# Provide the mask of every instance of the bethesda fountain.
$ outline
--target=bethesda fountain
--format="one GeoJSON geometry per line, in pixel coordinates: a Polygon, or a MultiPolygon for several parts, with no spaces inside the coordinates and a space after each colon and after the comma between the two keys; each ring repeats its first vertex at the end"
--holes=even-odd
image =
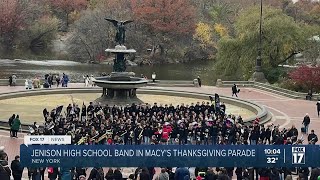
{"type": "Polygon", "coordinates": [[[102,87],[102,96],[94,101],[96,103],[100,103],[104,105],[106,104],[111,105],[122,105],[134,103],[138,104],[143,102],[136,96],[136,90],[141,87],[146,86],[148,81],[143,78],[135,77],[135,73],[131,72],[126,72],[126,55],[137,52],[133,49],[127,49],[125,45],[125,32],[126,30],[125,25],[130,23],[134,21],[119,21],[111,19],[106,18],[107,21],[111,22],[115,26],[117,30],[115,39],[116,45],[114,49],[105,49],[106,52],[114,54],[115,58],[114,59],[113,71],[110,75],[100,77],[96,77],[94,81],[97,86],[102,87]]]}

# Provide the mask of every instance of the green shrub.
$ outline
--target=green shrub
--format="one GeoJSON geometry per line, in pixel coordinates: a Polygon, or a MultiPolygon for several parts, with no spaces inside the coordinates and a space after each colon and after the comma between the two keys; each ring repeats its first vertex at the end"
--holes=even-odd
{"type": "Polygon", "coordinates": [[[281,77],[286,77],[287,75],[287,74],[284,68],[280,67],[276,68],[269,68],[264,71],[264,72],[266,76],[266,80],[267,78],[268,82],[272,84],[278,82],[281,77]]]}

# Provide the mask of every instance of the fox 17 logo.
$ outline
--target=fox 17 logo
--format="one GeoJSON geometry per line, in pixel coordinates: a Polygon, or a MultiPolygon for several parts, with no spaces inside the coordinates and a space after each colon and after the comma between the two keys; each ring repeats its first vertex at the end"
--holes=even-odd
{"type": "Polygon", "coordinates": [[[292,147],[292,164],[305,164],[305,147],[292,147]]]}

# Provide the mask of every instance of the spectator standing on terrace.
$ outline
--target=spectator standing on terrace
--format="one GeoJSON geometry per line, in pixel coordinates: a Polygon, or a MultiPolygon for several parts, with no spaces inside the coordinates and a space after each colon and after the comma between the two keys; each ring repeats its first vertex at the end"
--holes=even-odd
{"type": "Polygon", "coordinates": [[[317,108],[317,112],[319,118],[320,115],[320,100],[319,98],[316,104],[317,108]]]}
{"type": "Polygon", "coordinates": [[[302,168],[298,168],[299,178],[300,178],[304,180],[308,180],[308,177],[310,172],[308,167],[304,167],[302,168]]]}
{"type": "Polygon", "coordinates": [[[4,148],[2,145],[0,148],[0,179],[3,180],[10,180],[11,172],[10,167],[8,165],[8,158],[7,153],[4,152],[4,148]]]}
{"type": "Polygon", "coordinates": [[[9,119],[8,123],[10,128],[10,137],[14,136],[13,135],[12,127],[13,121],[15,118],[15,114],[13,114],[9,119]]]}
{"type": "Polygon", "coordinates": [[[201,87],[201,83],[202,85],[201,80],[199,75],[197,78],[199,86],[200,87],[201,87]]]}
{"type": "Polygon", "coordinates": [[[162,167],[161,172],[156,179],[157,180],[169,180],[169,174],[167,173],[165,168],[163,168],[162,167]]]}
{"type": "Polygon", "coordinates": [[[122,180],[123,178],[122,174],[120,170],[120,168],[116,168],[118,169],[115,169],[114,174],[114,178],[112,179],[117,180],[122,180]]]}
{"type": "Polygon", "coordinates": [[[112,167],[111,169],[110,167],[107,173],[106,172],[105,179],[108,180],[113,180],[114,179],[114,175],[112,167]]]}
{"type": "Polygon", "coordinates": [[[215,180],[217,178],[212,168],[208,169],[208,171],[206,173],[205,180],[215,180]]]}
{"type": "Polygon", "coordinates": [[[304,118],[302,123],[304,126],[305,133],[308,134],[308,129],[310,122],[310,118],[307,112],[306,115],[304,118]]]}
{"type": "Polygon", "coordinates": [[[67,75],[63,73],[62,82],[62,87],[67,87],[68,85],[69,79],[68,75],[67,75]]]}
{"type": "Polygon", "coordinates": [[[153,83],[155,83],[156,77],[156,73],[154,72],[153,71],[152,78],[153,83]]]}
{"type": "Polygon", "coordinates": [[[141,173],[138,174],[137,180],[151,180],[150,175],[150,174],[147,168],[142,168],[141,173]]]}
{"type": "Polygon", "coordinates": [[[9,76],[9,86],[12,86],[12,76],[9,76]]]}
{"type": "Polygon", "coordinates": [[[104,173],[102,168],[100,167],[95,167],[91,170],[88,180],[104,180],[104,173]]]}
{"type": "Polygon", "coordinates": [[[14,73],[12,76],[12,86],[16,86],[16,83],[17,77],[14,73]]]}
{"type": "Polygon", "coordinates": [[[319,167],[317,168],[312,169],[311,173],[310,180],[318,180],[320,176],[320,168],[319,167]]]}
{"type": "Polygon", "coordinates": [[[19,117],[19,115],[17,115],[15,119],[14,119],[11,127],[12,131],[12,137],[18,138],[16,137],[18,137],[17,134],[20,128],[21,124],[19,117]]]}
{"type": "Polygon", "coordinates": [[[94,87],[94,78],[92,74],[89,80],[89,86],[94,87]]]}
{"type": "Polygon", "coordinates": [[[85,86],[86,87],[90,86],[89,85],[89,80],[90,82],[89,75],[87,75],[82,78],[84,78],[85,86]]]}
{"type": "Polygon", "coordinates": [[[21,180],[23,171],[24,168],[22,166],[20,162],[20,156],[15,156],[15,160],[12,161],[11,166],[12,173],[14,180],[21,180]]]}
{"type": "Polygon", "coordinates": [[[61,80],[60,76],[58,75],[57,74],[55,78],[57,85],[57,87],[59,87],[61,80]]]}
{"type": "Polygon", "coordinates": [[[311,132],[308,136],[308,143],[311,144],[316,144],[318,140],[318,138],[316,134],[315,135],[314,130],[311,130],[311,132]]]}
{"type": "Polygon", "coordinates": [[[178,167],[175,172],[175,178],[173,179],[178,180],[189,180],[190,178],[190,173],[188,169],[189,168],[183,167],[178,167]]]}
{"type": "Polygon", "coordinates": [[[59,173],[59,169],[56,167],[49,167],[48,170],[48,178],[51,180],[56,180],[58,177],[59,173]]]}

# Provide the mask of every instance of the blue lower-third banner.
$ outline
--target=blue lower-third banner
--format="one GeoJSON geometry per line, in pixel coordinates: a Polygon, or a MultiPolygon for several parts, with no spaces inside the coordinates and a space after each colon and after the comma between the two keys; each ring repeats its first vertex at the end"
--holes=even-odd
{"type": "Polygon", "coordinates": [[[299,146],[287,146],[281,145],[277,146],[263,145],[219,145],[215,146],[211,145],[144,145],[31,145],[27,146],[23,144],[20,147],[22,165],[26,167],[142,167],[177,167],[181,166],[196,167],[293,167],[297,166],[302,167],[320,167],[320,147],[315,145],[299,146]]]}

